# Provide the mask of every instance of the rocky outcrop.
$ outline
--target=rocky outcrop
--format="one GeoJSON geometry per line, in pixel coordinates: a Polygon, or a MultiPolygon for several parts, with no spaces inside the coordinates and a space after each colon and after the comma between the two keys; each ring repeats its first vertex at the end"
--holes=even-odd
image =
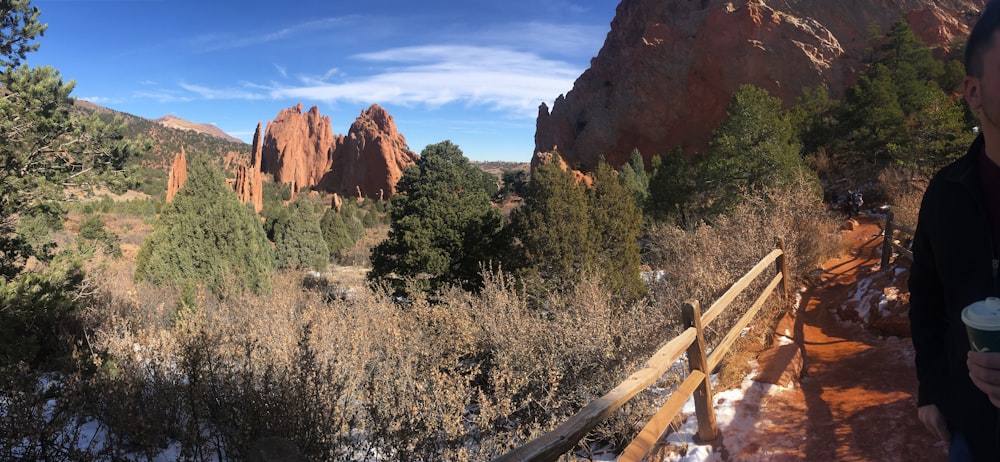
{"type": "Polygon", "coordinates": [[[405,169],[416,162],[419,156],[409,149],[404,136],[398,132],[393,117],[384,109],[376,104],[362,112],[352,125],[346,137],[339,139],[333,157],[333,168],[324,176],[321,189],[347,196],[354,195],[360,198],[367,197],[382,199],[395,195],[395,188],[405,169]]]}
{"type": "Polygon", "coordinates": [[[614,167],[624,164],[635,147],[647,158],[679,146],[689,155],[705,149],[713,129],[722,121],[732,93],[740,84],[751,83],[792,104],[805,86],[826,85],[836,98],[853,82],[866,57],[870,24],[877,24],[881,34],[903,16],[917,35],[933,46],[948,47],[956,36],[965,34],[986,0],[786,1],[764,0],[704,0],[696,1],[622,0],[602,49],[568,94],[557,98],[551,110],[544,103],[538,110],[535,152],[549,152],[556,146],[568,164],[592,170],[602,154],[614,167]]]}
{"type": "Polygon", "coordinates": [[[550,152],[540,152],[536,153],[531,162],[531,171],[533,172],[541,165],[547,165],[553,163],[557,164],[561,170],[570,172],[573,176],[575,184],[582,183],[588,187],[593,187],[593,178],[579,170],[571,169],[557,150],[550,152]]]}
{"type": "Polygon", "coordinates": [[[275,181],[291,184],[293,194],[308,187],[349,197],[387,198],[395,193],[395,187],[406,168],[420,157],[408,148],[405,138],[398,131],[392,116],[377,104],[362,112],[352,125],[347,135],[333,135],[329,117],[321,116],[316,105],[303,115],[301,104],[282,111],[268,124],[263,143],[262,172],[273,174],[275,181]]]}
{"type": "Polygon", "coordinates": [[[262,146],[261,172],[272,174],[275,181],[290,184],[293,195],[303,188],[317,185],[325,173],[329,171],[332,165],[333,148],[338,139],[333,136],[329,117],[320,115],[318,107],[314,106],[306,113],[302,113],[302,103],[294,107],[282,110],[267,126],[262,146]]]}
{"type": "Polygon", "coordinates": [[[171,202],[178,191],[183,186],[186,179],[187,161],[185,152],[183,146],[180,153],[176,154],[170,168],[168,175],[166,202],[171,202]]]}
{"type": "Polygon", "coordinates": [[[236,176],[234,188],[242,203],[253,203],[256,213],[260,213],[263,209],[263,172],[261,171],[262,153],[262,124],[259,122],[254,135],[252,149],[254,153],[249,166],[241,165],[236,168],[236,176]]]}

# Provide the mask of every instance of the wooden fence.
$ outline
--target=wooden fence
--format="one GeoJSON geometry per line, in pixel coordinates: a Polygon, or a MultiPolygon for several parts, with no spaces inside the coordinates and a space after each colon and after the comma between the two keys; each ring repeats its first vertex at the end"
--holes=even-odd
{"type": "Polygon", "coordinates": [[[694,395],[699,438],[706,441],[714,440],[718,433],[714,412],[710,375],[723,359],[746,326],[751,322],[767,299],[780,283],[786,301],[789,291],[784,239],[778,238],[777,248],[772,251],[736,282],[701,315],[698,300],[687,300],[682,307],[682,319],[686,329],[658,350],[647,362],[644,368],[634,373],[605,395],[587,405],[555,429],[496,459],[500,462],[517,461],[553,461],[573,448],[588,432],[606,419],[636,395],[654,383],[687,351],[689,366],[689,374],[621,455],[618,461],[639,461],[647,455],[689,398],[694,395]],[[710,355],[706,355],[704,329],[714,320],[774,262],[776,273],[753,303],[710,355]]]}
{"type": "Polygon", "coordinates": [[[894,250],[912,261],[914,256],[909,249],[895,242],[895,234],[897,231],[908,234],[912,237],[916,232],[909,228],[894,222],[894,213],[888,212],[883,234],[883,244],[880,268],[884,270],[888,268],[890,258],[894,250]]]}

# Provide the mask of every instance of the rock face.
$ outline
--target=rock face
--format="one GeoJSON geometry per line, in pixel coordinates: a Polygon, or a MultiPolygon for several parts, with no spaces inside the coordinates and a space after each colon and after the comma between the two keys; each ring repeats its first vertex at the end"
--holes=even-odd
{"type": "Polygon", "coordinates": [[[249,166],[241,165],[236,168],[236,177],[234,188],[243,203],[253,203],[255,210],[258,214],[263,210],[263,172],[261,171],[262,153],[262,126],[259,121],[253,140],[253,157],[249,166]]]}
{"type": "Polygon", "coordinates": [[[322,177],[332,166],[333,147],[336,141],[332,132],[329,117],[320,115],[318,107],[314,106],[306,113],[302,114],[302,103],[297,106],[282,110],[273,121],[269,122],[263,140],[261,166],[263,172],[272,174],[277,182],[289,184],[294,195],[303,188],[317,185],[322,177]]]}
{"type": "Polygon", "coordinates": [[[404,170],[420,157],[408,148],[404,137],[397,130],[392,117],[381,106],[373,105],[362,113],[352,125],[347,136],[333,136],[329,117],[321,116],[316,105],[303,115],[301,104],[282,111],[269,123],[263,140],[261,160],[262,172],[274,175],[275,181],[291,184],[293,194],[307,187],[347,196],[379,198],[392,196],[404,170]]]}
{"type": "Polygon", "coordinates": [[[183,185],[186,179],[186,171],[187,165],[186,156],[183,146],[180,153],[176,154],[170,168],[168,175],[166,202],[172,202],[172,200],[178,191],[183,185]]]}
{"type": "Polygon", "coordinates": [[[632,150],[638,148],[647,159],[681,145],[687,155],[706,149],[712,130],[723,120],[732,92],[741,84],[749,83],[765,89],[790,106],[807,86],[826,85],[834,97],[841,97],[845,88],[854,82],[867,52],[870,25],[876,23],[883,35],[897,19],[904,17],[918,36],[931,46],[948,47],[954,38],[967,33],[986,0],[846,0],[842,1],[710,0],[689,1],[623,0],[619,5],[604,46],[567,95],[557,98],[551,110],[543,103],[538,111],[535,152],[549,152],[556,146],[568,164],[592,170],[602,154],[614,167],[626,163],[632,150]]]}
{"type": "Polygon", "coordinates": [[[404,136],[398,132],[392,117],[386,110],[376,104],[363,111],[352,125],[347,136],[340,139],[333,156],[333,167],[324,177],[320,188],[346,196],[352,195],[382,199],[396,194],[395,187],[406,168],[415,163],[419,156],[409,149],[404,136]]]}

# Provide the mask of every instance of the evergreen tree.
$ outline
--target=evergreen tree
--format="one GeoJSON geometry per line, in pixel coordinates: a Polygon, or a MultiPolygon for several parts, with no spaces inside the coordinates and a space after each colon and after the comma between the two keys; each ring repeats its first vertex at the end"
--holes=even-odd
{"type": "Polygon", "coordinates": [[[321,233],[331,255],[337,255],[351,248],[356,242],[347,227],[342,214],[333,209],[328,209],[324,214],[320,222],[321,233]]]}
{"type": "Polygon", "coordinates": [[[652,171],[649,187],[649,198],[646,203],[645,212],[656,220],[670,220],[683,227],[687,226],[690,205],[694,200],[694,195],[696,180],[694,164],[685,158],[679,148],[664,156],[656,156],[651,160],[652,171]]]}
{"type": "Polygon", "coordinates": [[[781,109],[781,100],[769,95],[767,91],[750,85],[743,85],[735,92],[727,109],[727,117],[713,133],[709,146],[709,152],[701,171],[703,184],[707,185],[716,210],[724,210],[739,198],[743,190],[754,191],[766,186],[779,186],[790,183],[799,174],[808,170],[799,155],[801,146],[790,116],[781,109]]]}
{"type": "Polygon", "coordinates": [[[111,173],[122,171],[126,160],[136,154],[136,145],[122,140],[117,122],[105,123],[96,117],[84,118],[71,114],[73,82],[64,83],[58,71],[50,67],[29,67],[21,63],[28,53],[39,47],[33,40],[44,32],[47,26],[39,22],[39,10],[26,0],[0,0],[0,109],[0,367],[20,360],[34,364],[78,351],[76,341],[82,337],[76,317],[80,306],[80,291],[85,276],[81,259],[65,252],[56,254],[47,230],[64,221],[65,209],[60,205],[66,185],[86,186],[100,184],[119,190],[127,184],[127,177],[111,173]],[[24,272],[29,257],[42,263],[35,271],[24,272]]]}
{"type": "Polygon", "coordinates": [[[321,230],[320,217],[314,212],[312,203],[305,200],[300,200],[291,205],[291,213],[286,221],[278,223],[275,228],[275,250],[277,267],[283,269],[311,269],[324,272],[329,264],[330,252],[321,230]]]}
{"type": "Polygon", "coordinates": [[[48,25],[39,22],[40,10],[36,7],[32,7],[29,0],[2,0],[0,4],[0,45],[0,67],[6,68],[5,73],[11,69],[17,68],[29,52],[36,51],[39,47],[40,43],[32,43],[35,38],[44,35],[48,25]]]}
{"type": "Polygon", "coordinates": [[[585,186],[577,184],[571,172],[563,171],[556,163],[547,163],[536,168],[529,183],[523,206],[512,213],[511,224],[514,239],[519,243],[519,256],[513,264],[531,289],[541,284],[560,290],[569,288],[587,274],[594,274],[597,270],[597,249],[594,244],[597,240],[585,186]]]}
{"type": "Polygon", "coordinates": [[[642,208],[649,197],[649,186],[650,180],[646,172],[643,158],[638,149],[634,149],[631,154],[630,161],[622,166],[619,170],[620,175],[619,180],[631,193],[638,207],[642,208]]]}
{"type": "Polygon", "coordinates": [[[619,182],[618,174],[606,163],[601,161],[594,172],[594,188],[590,190],[591,200],[591,217],[593,221],[594,236],[598,239],[590,245],[596,245],[597,255],[597,264],[607,287],[613,294],[626,300],[635,300],[645,295],[647,291],[639,273],[641,260],[640,249],[638,241],[642,231],[642,215],[631,192],[619,182]]]}
{"type": "Polygon", "coordinates": [[[419,278],[424,289],[436,290],[446,284],[460,284],[467,289],[481,287],[480,265],[497,258],[498,237],[502,228],[501,212],[490,201],[497,191],[495,178],[472,165],[457,146],[448,141],[425,147],[417,163],[407,169],[397,186],[398,193],[393,199],[391,211],[392,223],[388,238],[372,250],[372,269],[368,276],[374,280],[386,280],[401,286],[401,278],[419,278]]]}
{"type": "Polygon", "coordinates": [[[141,247],[136,264],[136,280],[175,286],[204,284],[218,295],[226,297],[250,291],[258,294],[270,291],[270,274],[274,267],[274,253],[257,216],[251,208],[241,203],[235,193],[227,186],[223,173],[202,156],[192,156],[186,181],[171,203],[165,207],[152,232],[141,247]]]}

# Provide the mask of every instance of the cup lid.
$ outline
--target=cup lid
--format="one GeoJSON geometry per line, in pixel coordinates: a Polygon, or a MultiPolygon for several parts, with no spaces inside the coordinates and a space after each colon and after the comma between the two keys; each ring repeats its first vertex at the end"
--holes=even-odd
{"type": "Polygon", "coordinates": [[[964,309],[961,314],[963,322],[968,326],[976,329],[990,331],[1000,331],[1000,298],[994,297],[989,298],[971,304],[964,309]]]}

